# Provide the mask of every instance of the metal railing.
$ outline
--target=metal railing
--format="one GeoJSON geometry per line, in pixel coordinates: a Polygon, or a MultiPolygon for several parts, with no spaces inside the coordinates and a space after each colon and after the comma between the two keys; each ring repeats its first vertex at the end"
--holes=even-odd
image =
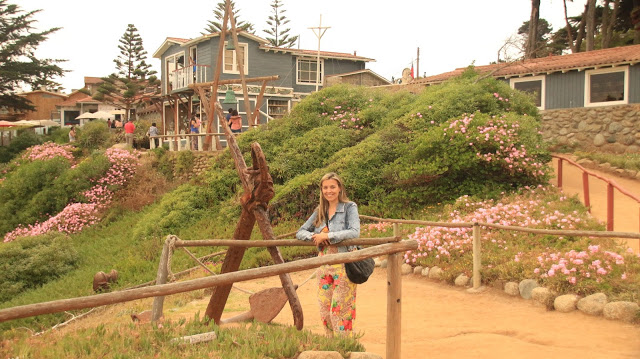
{"type": "MultiPolygon", "coordinates": [[[[205,151],[204,144],[206,136],[224,137],[226,138],[224,133],[201,133],[197,134],[173,134],[153,136],[149,138],[150,149],[156,149],[155,139],[159,139],[159,145],[161,148],[164,143],[167,143],[169,147],[169,151],[180,151],[184,150],[201,151],[205,151]]],[[[216,151],[215,145],[211,147],[210,151],[216,151]]]]}

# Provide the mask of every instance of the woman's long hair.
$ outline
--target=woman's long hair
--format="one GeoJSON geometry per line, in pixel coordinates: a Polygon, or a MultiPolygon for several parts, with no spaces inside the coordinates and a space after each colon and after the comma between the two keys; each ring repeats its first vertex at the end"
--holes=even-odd
{"type": "Polygon", "coordinates": [[[339,202],[348,202],[349,200],[346,194],[344,184],[342,180],[336,173],[330,172],[323,176],[320,182],[320,197],[319,204],[317,208],[318,214],[313,226],[319,227],[328,220],[327,215],[328,215],[329,203],[324,197],[322,193],[322,186],[324,181],[332,179],[337,181],[340,191],[338,197],[339,202]]]}

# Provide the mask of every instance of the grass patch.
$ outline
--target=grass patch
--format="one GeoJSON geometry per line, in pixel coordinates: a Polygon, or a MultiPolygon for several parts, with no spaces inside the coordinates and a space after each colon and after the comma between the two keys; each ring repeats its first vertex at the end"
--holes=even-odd
{"type": "Polygon", "coordinates": [[[623,169],[633,170],[637,171],[640,170],[640,154],[633,153],[617,154],[608,153],[592,152],[575,152],[576,156],[580,159],[586,158],[594,161],[600,163],[608,163],[615,167],[623,169]]]}

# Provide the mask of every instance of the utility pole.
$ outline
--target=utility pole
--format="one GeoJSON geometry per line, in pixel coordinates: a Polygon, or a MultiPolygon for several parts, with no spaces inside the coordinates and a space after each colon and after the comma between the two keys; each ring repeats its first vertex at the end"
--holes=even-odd
{"type": "Polygon", "coordinates": [[[418,46],[417,50],[417,54],[416,67],[416,74],[418,78],[419,76],[419,67],[420,51],[418,46]]]}
{"type": "Polygon", "coordinates": [[[317,61],[316,76],[316,93],[318,90],[318,88],[320,80],[320,45],[321,39],[324,34],[329,27],[322,27],[322,16],[320,13],[320,19],[319,26],[317,27],[311,27],[308,29],[312,29],[314,33],[318,39],[317,61]]]}

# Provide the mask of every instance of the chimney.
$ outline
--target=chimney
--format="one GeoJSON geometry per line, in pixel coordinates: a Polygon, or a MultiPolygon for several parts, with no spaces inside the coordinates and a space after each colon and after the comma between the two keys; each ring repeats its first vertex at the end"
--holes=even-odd
{"type": "Polygon", "coordinates": [[[356,56],[357,56],[356,53],[355,49],[353,55],[356,56]]]}

